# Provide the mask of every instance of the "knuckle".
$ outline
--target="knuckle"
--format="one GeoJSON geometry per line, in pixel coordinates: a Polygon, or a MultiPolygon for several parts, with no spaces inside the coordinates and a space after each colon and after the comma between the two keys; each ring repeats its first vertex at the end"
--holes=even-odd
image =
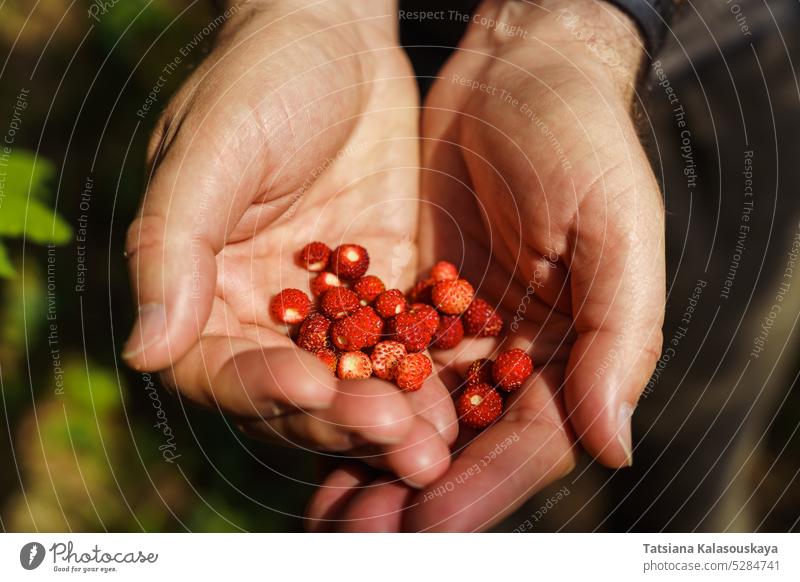
{"type": "Polygon", "coordinates": [[[648,341],[643,345],[642,352],[645,367],[647,371],[647,377],[651,374],[660,358],[663,347],[663,331],[659,329],[654,331],[648,341]]]}
{"type": "Polygon", "coordinates": [[[143,214],[135,219],[128,228],[126,236],[125,249],[125,256],[130,260],[140,252],[144,250],[163,247],[166,229],[164,220],[161,216],[143,214]]]}

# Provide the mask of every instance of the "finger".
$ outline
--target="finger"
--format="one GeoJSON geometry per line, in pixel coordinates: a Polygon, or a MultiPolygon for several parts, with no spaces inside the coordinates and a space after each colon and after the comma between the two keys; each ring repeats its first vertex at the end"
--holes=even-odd
{"type": "Polygon", "coordinates": [[[317,533],[332,531],[335,521],[348,504],[360,490],[374,479],[375,475],[374,471],[359,463],[348,463],[336,468],[320,485],[310,500],[305,513],[304,525],[307,531],[317,533]]]}
{"type": "Polygon", "coordinates": [[[244,420],[235,425],[242,433],[250,438],[264,442],[312,451],[322,451],[332,453],[344,453],[362,445],[364,441],[348,430],[336,426],[311,414],[302,412],[292,412],[276,417],[259,420],[244,420]]]}
{"type": "Polygon", "coordinates": [[[402,393],[389,383],[373,378],[363,380],[347,380],[339,382],[337,396],[329,410],[324,411],[323,417],[332,423],[358,434],[371,443],[393,445],[401,443],[414,425],[415,420],[413,411],[402,393]]]}
{"type": "Polygon", "coordinates": [[[134,296],[138,306],[138,316],[121,356],[136,369],[159,370],[181,358],[198,339],[210,314],[216,281],[215,255],[221,250],[228,232],[237,222],[249,202],[248,196],[236,196],[237,188],[242,192],[256,191],[256,184],[243,180],[232,184],[227,176],[246,174],[223,164],[213,140],[200,139],[197,125],[185,119],[178,134],[160,160],[148,185],[139,216],[128,229],[126,249],[134,296]]]}
{"type": "Polygon", "coordinates": [[[268,417],[287,409],[318,410],[328,408],[337,396],[337,382],[325,365],[312,354],[293,347],[287,337],[282,346],[276,334],[275,347],[264,347],[249,339],[214,335],[204,337],[187,355],[165,374],[167,382],[180,390],[181,394],[198,404],[208,407],[216,407],[224,413],[243,418],[255,418],[268,417]]]}
{"type": "Polygon", "coordinates": [[[335,530],[341,532],[398,532],[402,530],[403,517],[404,509],[409,506],[414,495],[414,489],[389,477],[381,477],[366,487],[361,488],[350,499],[341,513],[336,523],[335,530]]]}
{"type": "Polygon", "coordinates": [[[509,400],[508,409],[500,421],[478,434],[454,461],[446,474],[418,494],[407,512],[404,528],[413,531],[475,531],[487,529],[520,506],[528,497],[571,470],[576,462],[573,442],[558,392],[564,368],[549,367],[540,372],[509,400]]]}
{"type": "Polygon", "coordinates": [[[351,451],[352,457],[366,463],[374,468],[393,473],[397,480],[401,480],[414,489],[419,489],[431,483],[445,473],[450,463],[450,450],[440,434],[432,425],[421,417],[417,417],[412,428],[405,436],[402,442],[395,445],[361,447],[351,451]]]}
{"type": "Polygon", "coordinates": [[[628,159],[598,182],[597,191],[588,193],[578,213],[576,230],[567,259],[570,265],[573,315],[578,336],[569,358],[565,398],[571,422],[584,447],[601,462],[612,467],[626,466],[632,462],[631,415],[660,355],[665,297],[665,275],[663,211],[657,186],[640,146],[633,142],[628,159]]]}
{"type": "Polygon", "coordinates": [[[337,382],[335,398],[327,409],[312,413],[296,412],[249,422],[243,426],[249,436],[287,445],[333,451],[345,451],[364,444],[383,445],[400,445],[416,423],[413,412],[403,395],[387,382],[371,379],[343,381],[337,382]]]}
{"type": "Polygon", "coordinates": [[[458,433],[458,424],[450,391],[438,374],[433,373],[425,382],[421,390],[405,393],[406,398],[415,414],[429,423],[434,427],[445,444],[449,446],[455,441],[458,433]]]}
{"type": "Polygon", "coordinates": [[[388,468],[408,485],[416,489],[420,489],[434,481],[446,472],[450,464],[450,450],[438,431],[428,422],[421,418],[416,418],[412,428],[406,435],[401,443],[383,447],[385,462],[388,468]]]}

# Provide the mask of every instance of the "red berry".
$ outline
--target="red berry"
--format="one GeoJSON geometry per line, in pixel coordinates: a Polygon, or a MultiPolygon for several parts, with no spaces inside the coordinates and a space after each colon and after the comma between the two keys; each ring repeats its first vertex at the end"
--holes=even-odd
{"type": "Polygon", "coordinates": [[[314,353],[330,370],[335,375],[337,368],[338,359],[334,351],[328,348],[324,348],[314,353]]]}
{"type": "Polygon", "coordinates": [[[467,334],[479,337],[487,337],[500,335],[503,325],[503,320],[489,303],[479,298],[475,298],[470,305],[463,316],[465,330],[467,334]]]}
{"type": "Polygon", "coordinates": [[[370,359],[366,354],[360,351],[349,351],[341,354],[338,362],[337,371],[339,378],[344,379],[365,379],[371,377],[372,369],[370,359]]]}
{"type": "Polygon", "coordinates": [[[461,422],[465,425],[475,429],[482,429],[489,425],[502,414],[502,398],[499,393],[488,384],[475,384],[467,387],[456,402],[456,410],[461,422]]]}
{"type": "Polygon", "coordinates": [[[464,279],[457,279],[455,280],[442,281],[435,284],[431,293],[434,306],[441,311],[447,314],[454,315],[458,315],[466,311],[472,301],[474,294],[474,290],[471,284],[464,279]]]}
{"type": "Polygon", "coordinates": [[[419,353],[413,353],[406,356],[397,364],[395,381],[398,387],[405,391],[415,391],[419,390],[432,371],[432,364],[430,360],[426,355],[419,353]]]}
{"type": "Polygon", "coordinates": [[[533,373],[533,362],[526,352],[520,349],[515,348],[501,353],[496,359],[492,369],[492,373],[495,383],[508,392],[519,389],[524,381],[533,373]]]}
{"type": "Polygon", "coordinates": [[[493,362],[490,359],[482,358],[472,362],[465,373],[465,380],[468,385],[483,384],[493,384],[492,373],[493,362]]]}
{"type": "Polygon", "coordinates": [[[317,297],[321,296],[326,291],[332,288],[342,286],[340,279],[332,273],[328,272],[322,272],[313,279],[310,285],[311,290],[313,295],[317,297]]]}
{"type": "Polygon", "coordinates": [[[464,329],[459,316],[453,316],[445,315],[440,318],[440,322],[433,341],[432,346],[441,349],[451,349],[460,343],[464,336],[464,329]]]}
{"type": "Polygon", "coordinates": [[[336,248],[331,255],[331,263],[333,272],[341,278],[351,280],[357,279],[363,276],[366,272],[369,266],[369,256],[366,249],[361,246],[353,244],[343,244],[336,248]]]}
{"type": "Polygon", "coordinates": [[[273,298],[271,304],[271,312],[275,319],[284,323],[295,324],[302,322],[307,316],[309,312],[311,304],[310,300],[306,294],[300,290],[291,288],[289,289],[284,289],[273,298]]]}
{"type": "Polygon", "coordinates": [[[362,338],[363,347],[369,347],[373,346],[379,341],[384,328],[384,322],[375,311],[372,307],[367,306],[359,308],[350,318],[353,322],[362,338]]]}
{"type": "Polygon", "coordinates": [[[311,242],[300,251],[300,262],[308,271],[315,272],[319,272],[324,271],[328,264],[331,251],[328,246],[320,242],[311,242]]]}
{"type": "Polygon", "coordinates": [[[335,347],[341,350],[360,350],[363,346],[363,339],[357,327],[349,317],[347,317],[334,322],[330,329],[330,337],[331,341],[335,347]]]}
{"type": "Polygon", "coordinates": [[[331,340],[336,347],[345,351],[351,351],[358,350],[375,345],[379,341],[383,328],[383,322],[371,307],[364,307],[359,309],[352,315],[337,321],[331,327],[331,340]]]}
{"type": "Polygon", "coordinates": [[[357,295],[362,305],[366,306],[372,303],[379,295],[385,291],[385,286],[381,279],[373,275],[367,275],[356,281],[352,288],[357,295]]]}
{"type": "Polygon", "coordinates": [[[408,294],[409,301],[413,303],[419,303],[430,304],[432,303],[431,292],[435,281],[432,279],[425,279],[417,282],[408,294]]]}
{"type": "Polygon", "coordinates": [[[328,347],[328,337],[331,321],[319,313],[314,313],[307,317],[300,328],[297,339],[297,345],[303,349],[312,352],[317,352],[322,349],[328,347]]]}
{"type": "Polygon", "coordinates": [[[407,354],[405,347],[401,343],[394,341],[383,341],[376,344],[372,352],[371,357],[372,366],[374,375],[382,379],[391,381],[395,378],[397,365],[407,354]]]}
{"type": "Polygon", "coordinates": [[[338,320],[352,314],[361,306],[357,295],[352,291],[343,287],[334,287],[325,292],[322,296],[320,303],[320,308],[327,317],[333,320],[338,320]]]}
{"type": "Polygon", "coordinates": [[[388,320],[387,325],[387,331],[391,338],[403,344],[409,353],[424,351],[429,345],[433,335],[427,327],[424,320],[417,314],[407,312],[403,312],[388,320]]]}
{"type": "Polygon", "coordinates": [[[414,303],[411,307],[410,312],[418,315],[431,334],[435,334],[439,326],[440,317],[438,312],[430,305],[422,303],[414,303]]]}
{"type": "Polygon", "coordinates": [[[457,267],[452,263],[445,261],[440,261],[434,265],[430,272],[430,276],[435,282],[458,279],[459,275],[457,267]]]}
{"type": "Polygon", "coordinates": [[[396,289],[391,289],[380,294],[375,301],[374,305],[375,309],[380,316],[387,319],[392,317],[407,310],[407,302],[405,297],[402,292],[396,289]]]}

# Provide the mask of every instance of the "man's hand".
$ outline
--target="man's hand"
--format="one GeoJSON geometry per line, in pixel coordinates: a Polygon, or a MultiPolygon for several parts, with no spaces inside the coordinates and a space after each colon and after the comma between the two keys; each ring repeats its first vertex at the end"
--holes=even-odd
{"type": "Polygon", "coordinates": [[[415,232],[418,219],[418,99],[410,66],[397,44],[395,10],[392,1],[353,3],[337,0],[307,8],[302,0],[249,1],[225,25],[212,53],[169,104],[151,142],[149,157],[152,174],[139,216],[128,230],[127,253],[140,314],[122,357],[139,370],[164,370],[165,382],[194,402],[228,413],[247,434],[291,444],[338,451],[362,447],[367,460],[390,469],[412,486],[422,486],[441,475],[450,463],[446,440],[454,438],[456,426],[447,390],[434,378],[418,394],[404,395],[382,380],[339,382],[315,356],[294,348],[285,327],[269,317],[269,298],[285,287],[308,289],[308,273],[295,263],[296,252],[309,241],[356,242],[368,248],[373,257],[371,270],[392,286],[408,286],[416,268],[415,232]]]}
{"type": "Polygon", "coordinates": [[[458,378],[473,359],[516,346],[530,351],[538,368],[533,378],[507,400],[507,410],[501,420],[480,434],[461,432],[450,471],[417,495],[397,482],[359,489],[369,478],[343,469],[328,477],[337,494],[324,490],[311,502],[310,519],[337,519],[341,529],[391,529],[468,531],[489,528],[544,486],[569,472],[574,464],[576,438],[599,461],[613,468],[629,465],[632,453],[630,416],[660,353],[665,286],[662,204],[659,191],[631,119],[631,99],[642,55],[634,25],[612,6],[583,0],[529,3],[493,0],[482,3],[457,53],[449,60],[426,103],[423,126],[423,203],[420,238],[421,266],[441,258],[456,262],[484,298],[501,307],[509,334],[501,342],[480,338],[435,356],[442,376],[457,390],[458,378]]]}

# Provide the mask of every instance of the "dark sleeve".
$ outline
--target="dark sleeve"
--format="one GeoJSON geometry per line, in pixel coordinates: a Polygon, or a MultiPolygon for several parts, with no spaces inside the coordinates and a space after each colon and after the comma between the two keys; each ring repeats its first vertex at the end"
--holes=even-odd
{"type": "Polygon", "coordinates": [[[669,31],[679,4],[682,0],[604,0],[614,5],[629,15],[637,24],[647,47],[648,55],[652,58],[659,52],[669,31]]]}

